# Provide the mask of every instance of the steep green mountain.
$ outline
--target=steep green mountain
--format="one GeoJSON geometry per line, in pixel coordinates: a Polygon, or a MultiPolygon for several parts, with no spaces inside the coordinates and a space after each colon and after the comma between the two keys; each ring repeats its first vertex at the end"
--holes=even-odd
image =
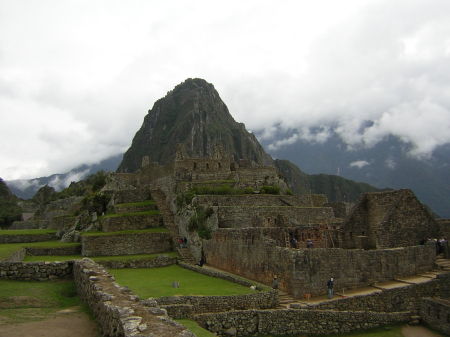
{"type": "Polygon", "coordinates": [[[287,160],[275,160],[275,165],[279,171],[285,178],[292,191],[297,194],[314,193],[327,195],[329,201],[353,201],[357,199],[361,193],[381,191],[381,189],[378,189],[368,184],[356,182],[338,176],[322,174],[314,175],[309,175],[303,172],[294,164],[287,160]]]}
{"type": "Polygon", "coordinates": [[[263,149],[254,135],[246,131],[244,124],[235,121],[213,85],[202,79],[187,79],[186,81],[178,85],[163,98],[158,100],[145,117],[142,126],[135,136],[130,147],[124,155],[123,160],[118,169],[119,172],[133,172],[140,168],[143,156],[149,156],[151,162],[157,162],[161,164],[168,164],[174,160],[177,144],[184,144],[187,154],[196,157],[202,157],[212,155],[216,145],[221,145],[226,152],[233,154],[235,160],[248,159],[260,164],[273,165],[273,160],[263,149]]]}
{"type": "Polygon", "coordinates": [[[0,227],[5,227],[10,225],[13,221],[21,219],[22,212],[21,208],[17,204],[18,200],[11,192],[1,177],[0,180],[0,227]]]}

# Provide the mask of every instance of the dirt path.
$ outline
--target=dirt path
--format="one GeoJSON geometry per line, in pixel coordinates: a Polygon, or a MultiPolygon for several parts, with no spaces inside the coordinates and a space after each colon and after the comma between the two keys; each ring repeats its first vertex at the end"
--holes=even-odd
{"type": "Polygon", "coordinates": [[[424,327],[420,326],[413,326],[405,325],[407,326],[403,326],[401,330],[402,334],[406,337],[441,337],[444,335],[437,334],[424,327]]]}
{"type": "Polygon", "coordinates": [[[0,325],[0,337],[81,337],[98,337],[99,335],[95,322],[90,319],[87,314],[74,310],[67,309],[56,313],[53,317],[40,321],[15,324],[10,324],[0,325]]]}

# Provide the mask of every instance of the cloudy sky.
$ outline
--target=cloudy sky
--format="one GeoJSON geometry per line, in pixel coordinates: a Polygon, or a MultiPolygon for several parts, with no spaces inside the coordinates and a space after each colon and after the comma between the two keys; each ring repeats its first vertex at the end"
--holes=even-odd
{"type": "Polygon", "coordinates": [[[411,155],[426,159],[437,146],[450,142],[450,0],[402,0],[230,1],[72,0],[0,0],[0,177],[6,179],[29,178],[64,172],[83,163],[93,163],[125,151],[154,101],[188,77],[201,77],[214,84],[234,117],[269,143],[272,150],[303,140],[324,141],[335,131],[350,147],[371,146],[391,133],[414,145],[411,155]]]}

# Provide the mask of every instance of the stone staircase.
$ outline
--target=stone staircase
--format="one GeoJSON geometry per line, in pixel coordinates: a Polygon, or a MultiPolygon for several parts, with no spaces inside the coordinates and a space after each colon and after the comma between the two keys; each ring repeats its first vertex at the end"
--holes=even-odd
{"type": "Polygon", "coordinates": [[[450,259],[446,259],[442,256],[444,255],[439,255],[436,260],[436,264],[438,267],[440,269],[444,271],[450,271],[450,259]]]}
{"type": "Polygon", "coordinates": [[[189,248],[177,248],[177,251],[180,256],[181,261],[185,262],[186,263],[191,264],[193,265],[198,263],[198,262],[193,256],[189,248]]]}
{"type": "Polygon", "coordinates": [[[290,304],[299,302],[287,293],[279,290],[278,293],[279,304],[277,308],[280,309],[286,309],[290,308],[290,304]]]}

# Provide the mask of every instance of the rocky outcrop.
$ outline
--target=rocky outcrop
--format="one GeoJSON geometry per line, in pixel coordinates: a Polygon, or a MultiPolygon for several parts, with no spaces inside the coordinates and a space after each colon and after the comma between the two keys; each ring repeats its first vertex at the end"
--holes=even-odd
{"type": "Polygon", "coordinates": [[[250,160],[262,165],[272,165],[273,161],[270,155],[266,154],[254,135],[246,131],[244,124],[235,121],[213,85],[202,79],[187,79],[186,81],[178,85],[163,98],[157,101],[144,119],[143,125],[135,136],[131,146],[125,154],[123,160],[118,169],[119,172],[133,172],[140,168],[145,156],[150,157],[145,161],[156,162],[165,166],[175,159],[177,144],[184,144],[188,156],[203,157],[212,156],[216,146],[221,145],[226,152],[233,155],[236,162],[242,159],[250,160]]]}

